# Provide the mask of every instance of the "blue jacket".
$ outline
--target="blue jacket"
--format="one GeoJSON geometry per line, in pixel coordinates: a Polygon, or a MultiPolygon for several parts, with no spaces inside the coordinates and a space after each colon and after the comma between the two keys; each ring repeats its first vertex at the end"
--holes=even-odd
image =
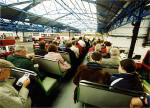
{"type": "Polygon", "coordinates": [[[137,78],[136,74],[122,73],[118,73],[120,74],[113,74],[113,76],[111,78],[111,84],[109,85],[113,86],[126,89],[138,91],[143,91],[143,88],[141,83],[139,79],[138,81],[138,76],[137,78]]]}

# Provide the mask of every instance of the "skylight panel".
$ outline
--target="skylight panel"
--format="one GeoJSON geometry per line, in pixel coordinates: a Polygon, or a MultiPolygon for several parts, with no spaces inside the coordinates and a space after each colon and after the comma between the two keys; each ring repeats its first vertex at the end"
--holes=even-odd
{"type": "Polygon", "coordinates": [[[22,9],[26,7],[32,3],[25,3],[27,4],[24,4],[13,6],[20,9],[22,9]]]}

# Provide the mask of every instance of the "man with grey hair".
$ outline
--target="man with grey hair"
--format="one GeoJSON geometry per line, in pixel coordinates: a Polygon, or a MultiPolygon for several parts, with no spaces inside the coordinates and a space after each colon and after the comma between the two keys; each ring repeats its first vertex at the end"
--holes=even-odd
{"type": "Polygon", "coordinates": [[[30,84],[30,80],[29,78],[23,83],[22,87],[19,92],[9,83],[9,78],[11,70],[14,66],[13,64],[5,60],[1,59],[0,60],[0,108],[31,108],[31,100],[32,99],[28,98],[28,94],[29,92],[27,88],[26,87],[30,84]]]}
{"type": "Polygon", "coordinates": [[[100,64],[104,67],[104,69],[113,74],[114,73],[118,73],[118,69],[120,61],[120,52],[118,48],[111,48],[110,51],[110,57],[112,58],[104,59],[102,60],[104,61],[100,64]]]}
{"type": "Polygon", "coordinates": [[[34,65],[31,61],[31,60],[26,57],[27,53],[27,48],[26,50],[25,46],[21,45],[19,45],[15,47],[15,53],[11,55],[8,56],[7,59],[9,61],[15,65],[16,67],[25,69],[33,71],[39,74],[39,73],[38,69],[34,67],[34,65]]]}

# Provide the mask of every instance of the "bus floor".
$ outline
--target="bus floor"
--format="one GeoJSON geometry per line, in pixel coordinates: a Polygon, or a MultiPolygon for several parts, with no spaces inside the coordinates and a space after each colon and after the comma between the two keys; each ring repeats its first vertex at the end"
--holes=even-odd
{"type": "Polygon", "coordinates": [[[34,108],[82,108],[82,104],[81,103],[77,103],[75,104],[73,99],[74,95],[75,84],[74,86],[73,82],[72,79],[68,81],[64,81],[60,83],[62,84],[58,84],[60,85],[52,92],[52,96],[50,93],[50,97],[49,95],[46,99],[40,101],[39,103],[41,104],[39,105],[31,107],[34,108]]]}

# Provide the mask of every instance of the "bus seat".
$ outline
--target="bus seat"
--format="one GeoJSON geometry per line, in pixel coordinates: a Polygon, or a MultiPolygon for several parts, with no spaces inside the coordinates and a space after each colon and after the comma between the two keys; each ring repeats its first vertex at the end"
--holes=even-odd
{"type": "Polygon", "coordinates": [[[59,52],[64,60],[68,62],[70,64],[71,64],[71,60],[68,52],[59,52]]]}
{"type": "MultiPolygon", "coordinates": [[[[46,94],[47,95],[49,95],[52,90],[55,86],[57,82],[57,80],[53,78],[49,77],[45,77],[41,82],[40,78],[38,78],[38,83],[39,83],[41,87],[44,91],[46,94]]],[[[12,75],[13,77],[17,76],[17,80],[21,77],[26,73],[31,73],[31,75],[34,75],[35,72],[20,68],[14,68],[16,69],[12,69],[13,74],[12,75]]],[[[35,75],[36,77],[36,74],[35,75]]],[[[16,89],[16,86],[15,87],[16,89]]]]}
{"type": "Polygon", "coordinates": [[[114,107],[118,108],[123,107],[129,107],[130,101],[133,96],[135,97],[138,96],[145,95],[145,93],[141,92],[129,91],[129,90],[125,92],[125,90],[120,89],[123,91],[119,92],[118,91],[118,90],[121,91],[118,89],[117,88],[117,92],[116,92],[113,87],[113,90],[108,88],[110,88],[110,86],[106,85],[102,85],[95,83],[83,80],[81,81],[80,81],[77,94],[77,101],[79,101],[83,103],[85,105],[91,105],[104,108],[110,108],[114,107]]]}
{"type": "Polygon", "coordinates": [[[143,80],[144,92],[148,93],[150,96],[150,84],[145,80],[143,80]]]}
{"type": "Polygon", "coordinates": [[[66,72],[62,72],[58,61],[56,59],[56,61],[48,59],[46,59],[42,57],[37,57],[37,55],[34,59],[34,62],[39,64],[40,69],[44,72],[49,73],[60,76],[60,77],[64,77],[66,75],[67,71],[66,72]]]}
{"type": "Polygon", "coordinates": [[[143,79],[147,81],[149,84],[150,82],[150,50],[148,50],[143,60],[142,65],[140,72],[139,72],[143,79]]]}
{"type": "Polygon", "coordinates": [[[86,65],[90,60],[89,59],[89,55],[87,54],[81,64],[82,65],[86,65]]]}
{"type": "Polygon", "coordinates": [[[102,68],[111,74],[114,74],[119,73],[118,70],[119,69],[109,68],[102,68]]]}
{"type": "Polygon", "coordinates": [[[57,80],[53,78],[49,77],[45,77],[42,82],[39,78],[38,81],[42,88],[45,92],[47,96],[49,95],[52,90],[56,85],[57,84],[57,80]]]}

